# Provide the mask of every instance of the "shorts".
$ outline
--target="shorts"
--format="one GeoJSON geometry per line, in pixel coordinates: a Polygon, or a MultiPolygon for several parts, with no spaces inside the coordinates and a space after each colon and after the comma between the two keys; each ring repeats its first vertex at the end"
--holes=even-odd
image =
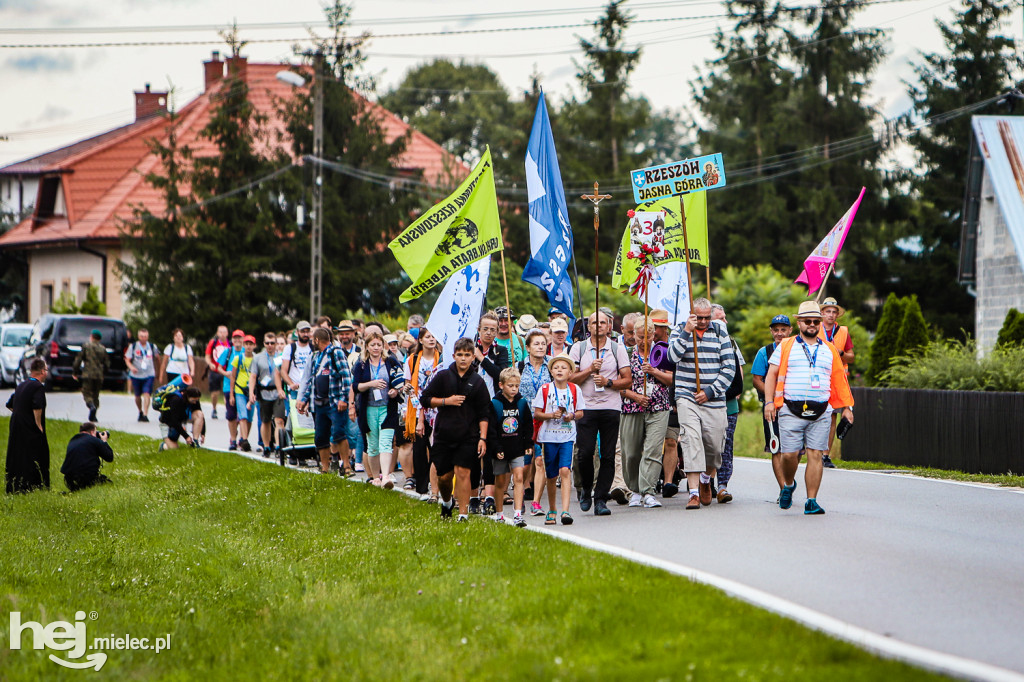
{"type": "Polygon", "coordinates": [[[250,409],[248,405],[248,397],[246,394],[236,393],[234,395],[234,400],[235,404],[234,409],[237,414],[237,419],[251,422],[253,419],[255,409],[250,409]]]}
{"type": "Polygon", "coordinates": [[[131,382],[135,397],[140,397],[144,394],[152,394],[155,377],[137,378],[132,377],[131,382]]]}
{"type": "Polygon", "coordinates": [[[831,422],[831,416],[827,410],[815,420],[807,420],[794,415],[785,404],[778,414],[779,435],[780,441],[780,452],[785,453],[798,452],[803,448],[822,451],[827,451],[831,422]]]}
{"type": "Polygon", "coordinates": [[[543,455],[546,478],[553,479],[558,477],[560,469],[566,468],[571,469],[573,460],[573,453],[574,441],[562,443],[539,443],[538,446],[543,448],[543,455]]]}
{"type": "Polygon", "coordinates": [[[504,459],[498,459],[496,456],[488,455],[491,465],[491,471],[494,476],[499,476],[511,473],[512,469],[521,468],[525,467],[525,456],[511,457],[506,456],[504,459]]]}
{"type": "Polygon", "coordinates": [[[397,448],[411,443],[412,442],[405,437],[405,429],[404,422],[402,422],[397,429],[394,430],[393,444],[394,448],[397,448]]]}
{"type": "Polygon", "coordinates": [[[224,377],[218,372],[211,368],[210,367],[208,378],[208,387],[211,394],[218,392],[223,392],[224,377]]]}
{"type": "Polygon", "coordinates": [[[468,438],[463,441],[454,442],[435,439],[430,446],[430,461],[434,466],[439,477],[446,475],[456,467],[472,469],[479,467],[480,459],[477,452],[477,441],[468,438]]]}
{"type": "Polygon", "coordinates": [[[236,407],[229,401],[230,394],[227,392],[223,392],[225,411],[225,419],[228,421],[235,421],[238,419],[236,407]]]}
{"type": "Polygon", "coordinates": [[[675,426],[668,426],[666,430],[665,436],[665,440],[671,440],[678,441],[680,432],[680,428],[677,423],[675,426]]]}
{"type": "Polygon", "coordinates": [[[258,399],[260,422],[263,424],[270,424],[274,418],[281,419],[285,419],[285,402],[283,399],[269,400],[258,399]]]}
{"type": "Polygon", "coordinates": [[[700,406],[684,397],[676,401],[680,423],[680,442],[683,454],[682,461],[684,473],[704,472],[709,468],[720,468],[722,464],[722,454],[725,444],[727,425],[726,406],[715,408],[700,406]]]}
{"type": "Polygon", "coordinates": [[[187,435],[174,427],[167,427],[167,431],[166,438],[171,441],[177,443],[179,438],[183,437],[187,435]]]}
{"type": "Polygon", "coordinates": [[[315,448],[319,450],[328,448],[332,444],[339,444],[346,439],[346,431],[349,421],[347,410],[338,411],[336,402],[328,402],[327,404],[314,406],[314,413],[315,433],[314,440],[315,448]]]}

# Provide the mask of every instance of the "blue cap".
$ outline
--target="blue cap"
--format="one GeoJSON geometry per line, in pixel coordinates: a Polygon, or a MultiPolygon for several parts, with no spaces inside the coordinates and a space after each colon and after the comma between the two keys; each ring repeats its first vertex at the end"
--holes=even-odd
{"type": "Polygon", "coordinates": [[[561,312],[558,308],[554,307],[550,307],[548,312],[548,316],[552,315],[552,314],[561,312]]]}
{"type": "Polygon", "coordinates": [[[782,324],[788,326],[792,326],[789,317],[785,315],[781,314],[776,316],[771,320],[770,327],[778,324],[782,324]]]}

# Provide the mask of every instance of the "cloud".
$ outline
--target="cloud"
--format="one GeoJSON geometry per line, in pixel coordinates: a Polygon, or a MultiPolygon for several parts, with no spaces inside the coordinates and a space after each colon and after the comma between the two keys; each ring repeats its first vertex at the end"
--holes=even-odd
{"type": "Polygon", "coordinates": [[[24,120],[20,122],[19,127],[23,129],[29,129],[38,127],[44,124],[55,123],[60,121],[66,119],[73,114],[72,110],[57,105],[47,104],[41,113],[37,116],[33,118],[24,120]]]}
{"type": "Polygon", "coordinates": [[[75,69],[75,59],[71,56],[66,54],[54,55],[37,53],[22,56],[10,57],[4,61],[4,68],[31,73],[52,72],[69,72],[75,69]]]}

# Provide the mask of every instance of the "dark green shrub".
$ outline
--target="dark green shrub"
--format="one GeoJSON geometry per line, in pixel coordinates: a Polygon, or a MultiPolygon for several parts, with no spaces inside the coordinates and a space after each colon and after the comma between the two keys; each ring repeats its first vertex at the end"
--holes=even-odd
{"type": "Polygon", "coordinates": [[[875,385],[882,383],[882,375],[890,366],[892,359],[896,356],[899,334],[905,314],[905,302],[894,294],[890,293],[884,305],[882,314],[875,337],[871,345],[870,366],[868,373],[868,384],[875,385]]]}

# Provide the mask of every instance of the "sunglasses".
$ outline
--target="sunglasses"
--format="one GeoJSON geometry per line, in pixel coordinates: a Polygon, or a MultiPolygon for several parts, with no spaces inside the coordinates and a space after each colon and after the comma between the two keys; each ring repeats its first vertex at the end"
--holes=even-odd
{"type": "Polygon", "coordinates": [[[799,322],[809,325],[816,325],[820,324],[821,321],[818,319],[800,319],[799,322]]]}
{"type": "Polygon", "coordinates": [[[711,316],[695,316],[698,321],[709,321],[712,319],[711,316]]]}

